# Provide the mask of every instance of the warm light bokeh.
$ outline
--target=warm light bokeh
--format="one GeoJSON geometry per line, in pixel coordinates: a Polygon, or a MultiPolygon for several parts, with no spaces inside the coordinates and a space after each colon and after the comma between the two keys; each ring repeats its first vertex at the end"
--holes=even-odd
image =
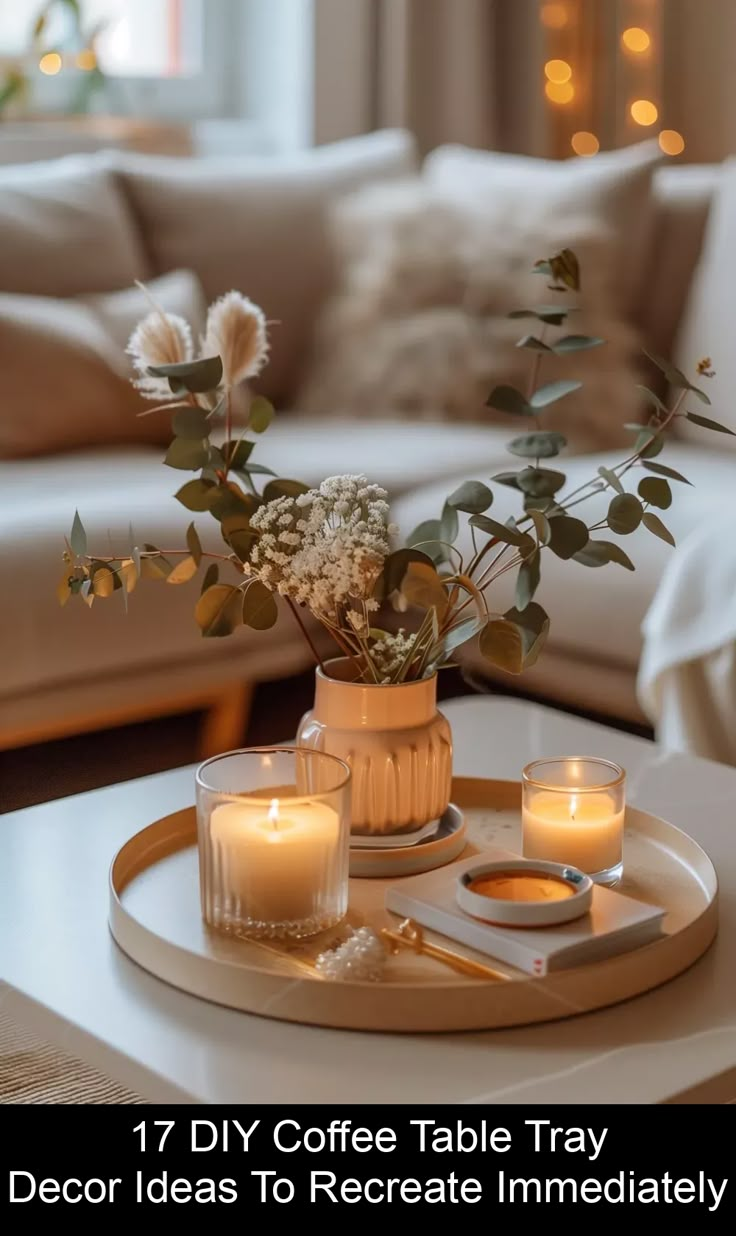
{"type": "Polygon", "coordinates": [[[93,49],[85,49],[76,54],[75,61],[77,68],[83,71],[91,71],[95,69],[97,65],[97,59],[93,49]]]}
{"type": "Polygon", "coordinates": [[[596,135],[588,131],[579,131],[574,134],[571,139],[571,144],[572,148],[577,155],[583,157],[591,157],[598,153],[600,147],[600,143],[596,135]]]}
{"type": "Polygon", "coordinates": [[[651,42],[650,35],[643,29],[639,27],[631,27],[624,30],[621,38],[622,44],[627,50],[637,54],[642,53],[649,49],[651,42]]]}
{"type": "Polygon", "coordinates": [[[573,98],[575,93],[574,88],[570,82],[558,83],[548,81],[545,86],[545,91],[547,96],[550,101],[558,104],[568,104],[573,98]]]}
{"type": "Polygon", "coordinates": [[[676,156],[682,153],[685,148],[685,141],[682,135],[678,131],[672,130],[663,130],[659,135],[659,144],[662,152],[670,156],[676,156]]]}
{"type": "Polygon", "coordinates": [[[549,81],[555,84],[563,84],[569,82],[572,76],[572,69],[568,62],[560,59],[551,59],[545,65],[545,75],[549,81]]]}
{"type": "Polygon", "coordinates": [[[631,105],[630,112],[633,120],[638,124],[642,126],[650,126],[657,122],[658,116],[658,110],[655,104],[649,100],[642,99],[634,101],[631,105]]]}
{"type": "Polygon", "coordinates": [[[549,29],[562,29],[568,24],[569,16],[568,9],[564,3],[556,2],[550,2],[543,4],[541,11],[541,20],[543,25],[549,29]]]}
{"type": "Polygon", "coordinates": [[[43,55],[39,61],[39,68],[42,73],[46,75],[56,75],[61,71],[62,65],[62,59],[59,53],[54,52],[50,52],[43,55]]]}

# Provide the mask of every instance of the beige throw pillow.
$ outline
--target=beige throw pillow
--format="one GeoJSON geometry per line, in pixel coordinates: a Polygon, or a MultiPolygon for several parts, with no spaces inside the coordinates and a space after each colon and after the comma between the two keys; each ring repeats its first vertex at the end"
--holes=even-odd
{"type": "MultiPolygon", "coordinates": [[[[513,346],[522,333],[539,334],[539,322],[508,320],[512,309],[556,300],[543,277],[529,273],[533,261],[569,245],[578,253],[584,273],[579,312],[571,316],[565,331],[604,337],[606,346],[564,357],[543,359],[541,380],[580,377],[586,387],[555,405],[543,420],[566,433],[574,450],[601,449],[627,441],[621,426],[640,411],[636,389],[639,337],[623,308],[624,297],[620,281],[622,237],[615,220],[570,186],[567,203],[562,201],[558,176],[551,199],[545,192],[545,172],[532,184],[525,161],[522,183],[509,176],[503,159],[504,173],[482,190],[469,179],[467,193],[449,192],[426,178],[365,190],[340,205],[334,214],[334,241],[343,269],[342,288],[323,313],[314,363],[298,405],[311,413],[366,416],[396,413],[405,416],[486,421],[499,418],[483,405],[493,385],[510,382],[524,390],[533,354],[513,346]]],[[[550,327],[549,339],[562,333],[550,327]]]]}
{"type": "MultiPolygon", "coordinates": [[[[167,443],[171,438],[171,418],[165,411],[140,418],[137,414],[149,406],[131,386],[132,367],[124,349],[134,326],[150,309],[148,298],[138,287],[123,291],[67,300],[0,293],[0,458],[14,458],[100,445],[124,443],[167,443]]],[[[179,271],[148,283],[150,293],[165,310],[181,314],[190,321],[196,338],[203,328],[206,309],[199,282],[191,272],[179,271]]]]}
{"type": "MultiPolygon", "coordinates": [[[[736,158],[724,164],[711,209],[702,254],[696,270],[675,348],[675,364],[710,396],[711,408],[706,407],[695,398],[689,398],[685,405],[686,409],[711,418],[725,425],[736,435],[736,349],[734,345],[734,324],[736,311],[736,158]],[[711,357],[715,378],[698,380],[693,377],[699,359],[711,357]]],[[[714,449],[736,450],[736,436],[714,433],[683,420],[678,423],[678,436],[714,449]]]]}

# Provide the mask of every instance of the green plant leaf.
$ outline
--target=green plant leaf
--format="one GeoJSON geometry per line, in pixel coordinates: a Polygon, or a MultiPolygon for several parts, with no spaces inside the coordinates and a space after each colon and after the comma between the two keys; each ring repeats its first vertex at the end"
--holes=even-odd
{"type": "Polygon", "coordinates": [[[540,550],[535,550],[520,566],[517,578],[515,594],[516,608],[520,611],[524,611],[532,600],[540,582],[540,550]]]}
{"type": "Polygon", "coordinates": [[[443,660],[448,659],[453,652],[474,637],[485,626],[485,621],[476,617],[473,617],[462,622],[448,632],[444,639],[442,648],[443,660]]]}
{"type": "Polygon", "coordinates": [[[532,335],[526,335],[516,343],[516,348],[524,348],[542,352],[551,353],[555,350],[549,346],[536,336],[532,335]]]}
{"type": "Polygon", "coordinates": [[[256,630],[265,630],[274,626],[278,617],[278,609],[275,595],[259,580],[255,579],[247,587],[244,592],[242,612],[244,625],[256,630]]]}
{"type": "Polygon", "coordinates": [[[188,556],[180,560],[167,576],[167,584],[177,585],[187,583],[193,578],[197,571],[198,565],[193,556],[188,556]]]}
{"type": "Polygon", "coordinates": [[[563,337],[556,341],[551,350],[556,354],[562,355],[595,348],[606,343],[603,338],[577,334],[571,334],[563,337]]]}
{"type": "Polygon", "coordinates": [[[206,512],[209,508],[210,495],[216,487],[214,482],[202,479],[195,479],[188,482],[176,492],[175,497],[186,509],[196,512],[206,512]]]}
{"type": "Polygon", "coordinates": [[[643,462],[643,467],[649,471],[662,476],[690,485],[691,484],[684,475],[666,465],[647,460],[643,462]]]}
{"type": "Polygon", "coordinates": [[[644,354],[660,371],[664,376],[669,384],[676,387],[684,389],[690,389],[690,384],[686,376],[679,369],[664,358],[645,349],[644,354]]]}
{"type": "Polygon", "coordinates": [[[710,430],[734,436],[734,431],[719,422],[688,411],[685,415],[687,420],[700,427],[710,430]]]}
{"type": "MultiPolygon", "coordinates": [[[[647,402],[651,404],[661,415],[669,415],[669,410],[667,406],[657,394],[645,385],[640,384],[636,384],[636,389],[640,391],[647,402]]],[[[638,433],[643,427],[639,424],[627,424],[625,428],[636,430],[638,433]]]]}
{"type": "Polygon", "coordinates": [[[449,502],[445,502],[440,522],[442,539],[449,544],[453,544],[458,534],[459,526],[457,511],[449,502]]]}
{"type": "Polygon", "coordinates": [[[231,516],[236,516],[247,521],[258,506],[258,500],[251,495],[245,494],[237,484],[229,482],[216,485],[210,495],[209,504],[209,509],[214,518],[221,522],[231,516]]]}
{"type": "Polygon", "coordinates": [[[668,509],[672,502],[672,491],[668,482],[663,478],[651,476],[643,478],[638,485],[638,492],[642,500],[661,509],[668,509]]]}
{"type": "Polygon", "coordinates": [[[178,410],[173,416],[172,425],[174,434],[178,437],[200,441],[208,437],[210,428],[210,424],[204,411],[197,407],[185,407],[178,410]]]}
{"type": "Polygon", "coordinates": [[[218,583],[211,586],[202,593],[195,608],[195,619],[204,637],[211,638],[229,636],[243,621],[243,594],[239,588],[218,583]]]}
{"type": "Polygon", "coordinates": [[[538,431],[522,435],[512,440],[507,447],[510,453],[521,457],[532,458],[550,458],[558,455],[567,444],[567,440],[564,435],[556,431],[538,431]]]}
{"type": "Polygon", "coordinates": [[[95,596],[105,598],[111,596],[115,588],[115,578],[112,572],[106,564],[97,564],[91,575],[92,585],[92,590],[95,596]]]}
{"type": "Polygon", "coordinates": [[[665,444],[665,438],[663,434],[652,434],[648,429],[642,429],[635,444],[635,451],[642,460],[653,458],[660,454],[665,444]]]}
{"type": "Polygon", "coordinates": [[[634,495],[629,493],[617,494],[611,501],[608,510],[607,519],[610,530],[619,535],[626,535],[634,532],[641,522],[643,511],[641,501],[634,495]]]}
{"type": "Polygon", "coordinates": [[[562,380],[547,384],[538,389],[531,397],[529,404],[532,409],[537,410],[545,408],[581,388],[583,382],[574,380],[562,380]]]}
{"type": "Polygon", "coordinates": [[[589,536],[588,528],[584,522],[576,518],[565,515],[560,515],[550,518],[549,524],[551,532],[549,543],[549,547],[554,554],[561,559],[568,560],[584,549],[588,542],[589,536]]]}
{"type": "Polygon", "coordinates": [[[408,547],[404,547],[388,555],[384,560],[382,572],[377,583],[375,593],[378,599],[385,599],[395,591],[399,591],[410,562],[421,562],[430,567],[434,565],[431,557],[419,550],[408,547]]]}
{"type": "Polygon", "coordinates": [[[484,658],[493,666],[513,674],[520,674],[524,667],[524,650],[521,627],[504,618],[490,620],[481,631],[479,642],[479,649],[484,658]]]}
{"type": "Polygon", "coordinates": [[[193,521],[189,526],[186,533],[186,542],[191,556],[198,567],[202,557],[202,546],[193,521]]]}
{"type": "MultiPolygon", "coordinates": [[[[711,400],[705,392],[698,388],[692,385],[688,385],[688,390],[693,394],[704,404],[710,406],[711,404],[711,400]]],[[[719,425],[715,422],[711,422],[709,427],[722,429],[723,427],[719,425]]],[[[726,432],[730,432],[727,429],[726,432]]]]}
{"type": "Polygon", "coordinates": [[[440,543],[443,539],[441,525],[438,519],[424,521],[418,525],[407,539],[407,547],[412,548],[421,548],[428,557],[436,564],[446,561],[449,555],[447,547],[440,543]]]}
{"type": "Polygon", "coordinates": [[[534,318],[548,325],[561,326],[566,320],[570,311],[555,305],[539,305],[532,308],[512,311],[507,315],[509,319],[520,319],[534,318]]]}
{"type": "Polygon", "coordinates": [[[268,483],[264,489],[263,494],[263,498],[266,503],[278,498],[286,496],[291,497],[296,497],[308,492],[309,488],[308,486],[296,480],[283,478],[276,478],[268,483]]]}
{"type": "Polygon", "coordinates": [[[522,532],[517,528],[502,523],[482,514],[471,516],[469,523],[496,539],[507,544],[521,548],[526,548],[530,541],[533,547],[534,543],[528,534],[522,532]]]}
{"type": "Polygon", "coordinates": [[[534,524],[539,543],[545,546],[549,544],[552,533],[550,523],[547,517],[541,510],[531,509],[528,513],[534,524]]]}
{"type": "Polygon", "coordinates": [[[69,543],[74,554],[78,557],[85,557],[87,553],[87,535],[80,517],[78,510],[75,510],[74,518],[70,535],[69,543]]]}
{"type": "Polygon", "coordinates": [[[518,479],[521,474],[517,472],[503,472],[493,476],[491,479],[492,481],[520,491],[521,487],[518,479]]]}
{"type": "Polygon", "coordinates": [[[401,592],[410,605],[416,605],[426,610],[435,608],[439,617],[443,616],[447,608],[448,600],[447,590],[434,566],[421,562],[409,562],[401,586],[401,592]]]}
{"type": "Polygon", "coordinates": [[[526,494],[534,498],[551,498],[565,484],[566,478],[564,473],[542,468],[535,468],[529,467],[517,474],[518,487],[526,494]]]}
{"type": "Polygon", "coordinates": [[[223,460],[227,462],[229,467],[237,471],[238,470],[244,469],[249,460],[255,444],[251,441],[243,439],[244,440],[230,440],[224,443],[222,448],[223,460]]]}
{"type": "Polygon", "coordinates": [[[148,372],[151,376],[168,378],[171,391],[177,395],[185,391],[191,393],[205,393],[216,390],[222,378],[222,363],[220,357],[216,356],[161,366],[149,367],[148,372]]]}
{"type": "Polygon", "coordinates": [[[155,545],[146,542],[144,549],[147,554],[155,554],[157,557],[142,557],[140,571],[141,577],[159,581],[167,578],[172,569],[172,564],[162,555],[155,545]]]}
{"type": "Polygon", "coordinates": [[[272,422],[275,415],[275,411],[273,405],[264,396],[256,396],[253,400],[250,406],[248,420],[248,427],[254,432],[260,434],[266,431],[272,422]]]}
{"type": "Polygon", "coordinates": [[[256,463],[252,463],[249,461],[246,467],[237,471],[244,476],[265,475],[272,477],[278,476],[273,470],[263,465],[256,463]]]}
{"type": "Polygon", "coordinates": [[[644,525],[651,533],[672,546],[676,546],[675,538],[659,517],[654,512],[645,512],[642,521],[644,525]]]}
{"type": "Polygon", "coordinates": [[[213,562],[208,567],[206,571],[202,582],[201,595],[217,583],[219,578],[219,567],[217,563],[213,562]]]}
{"type": "Polygon", "coordinates": [[[548,260],[550,271],[553,278],[570,290],[580,291],[580,269],[577,257],[573,250],[565,248],[548,260]]]}
{"type": "Polygon", "coordinates": [[[447,500],[448,504],[456,509],[469,514],[483,513],[493,504],[493,493],[486,485],[478,481],[471,481],[465,482],[452,493],[447,500]]]}
{"type": "Polygon", "coordinates": [[[624,487],[616,473],[604,466],[599,466],[597,470],[599,476],[605,481],[607,485],[614,489],[618,494],[625,494],[624,487]]]}
{"type": "Polygon", "coordinates": [[[72,594],[72,590],[70,582],[70,577],[67,570],[59,580],[56,587],[56,596],[61,608],[67,603],[72,594]]]}
{"type": "Polygon", "coordinates": [[[226,534],[223,532],[224,538],[237,557],[241,562],[245,562],[249,561],[254,546],[258,539],[258,535],[247,527],[234,528],[226,534]]]}
{"type": "Polygon", "coordinates": [[[499,385],[493,389],[486,402],[486,406],[508,414],[526,416],[531,415],[532,411],[529,403],[524,395],[515,388],[509,385],[499,385]]]}
{"type": "Polygon", "coordinates": [[[585,548],[574,555],[574,560],[589,567],[600,567],[612,562],[616,563],[631,571],[635,570],[635,566],[623,549],[614,542],[589,540],[585,548]]]}
{"type": "Polygon", "coordinates": [[[208,444],[206,440],[198,440],[176,437],[169,446],[164,462],[167,466],[182,470],[197,470],[207,465],[209,457],[208,444]]]}
{"type": "Polygon", "coordinates": [[[511,621],[520,629],[522,642],[523,664],[522,669],[531,668],[537,661],[546,641],[550,625],[550,620],[544,609],[536,602],[532,602],[521,612],[515,607],[508,610],[504,616],[507,621],[511,621]]]}

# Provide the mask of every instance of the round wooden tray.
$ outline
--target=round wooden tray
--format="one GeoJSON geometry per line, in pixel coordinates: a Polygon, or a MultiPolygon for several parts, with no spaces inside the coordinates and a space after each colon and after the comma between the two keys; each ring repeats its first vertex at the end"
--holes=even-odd
{"type": "MultiPolygon", "coordinates": [[[[195,811],[191,807],[155,822],[131,838],[117,853],[110,871],[110,927],[115,940],[127,955],[158,978],[199,997],[255,1014],[298,1022],[368,1031],[429,1032],[498,1028],[569,1017],[630,998],[669,980],[698,960],[717,932],[717,877],[709,858],[691,837],[661,819],[631,808],[627,809],[622,892],[665,908],[664,936],[643,948],[586,966],[534,978],[491,960],[514,981],[492,981],[458,975],[436,960],[403,951],[390,959],[383,983],[331,982],[311,974],[301,962],[338,943],[345,933],[342,927],[285,948],[282,956],[251,942],[224,937],[208,930],[200,918],[195,811]]],[[[512,782],[455,778],[451,797],[464,811],[469,834],[464,859],[495,845],[520,851],[520,785],[512,782]]],[[[385,887],[396,880],[351,879],[348,924],[381,927],[398,921],[383,908],[385,887]]],[[[448,941],[428,931],[427,938],[448,945],[448,941]]]]}

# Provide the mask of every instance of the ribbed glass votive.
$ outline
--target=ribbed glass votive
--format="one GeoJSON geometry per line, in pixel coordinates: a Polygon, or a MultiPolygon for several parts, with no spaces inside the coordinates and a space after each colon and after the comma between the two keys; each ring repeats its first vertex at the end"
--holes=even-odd
{"type": "Polygon", "coordinates": [[[536,761],[525,768],[522,777],[522,806],[523,854],[525,858],[547,860],[576,867],[590,876],[597,883],[611,885],[620,881],[623,870],[622,852],[625,811],[625,771],[616,764],[596,757],[568,757],[536,761]]]}
{"type": "Polygon", "coordinates": [[[313,935],[339,922],[347,911],[350,825],[350,768],[339,759],[322,753],[294,748],[254,748],[227,753],[202,763],[196,776],[200,885],[203,917],[208,925],[224,933],[251,938],[297,938],[313,935]]]}

